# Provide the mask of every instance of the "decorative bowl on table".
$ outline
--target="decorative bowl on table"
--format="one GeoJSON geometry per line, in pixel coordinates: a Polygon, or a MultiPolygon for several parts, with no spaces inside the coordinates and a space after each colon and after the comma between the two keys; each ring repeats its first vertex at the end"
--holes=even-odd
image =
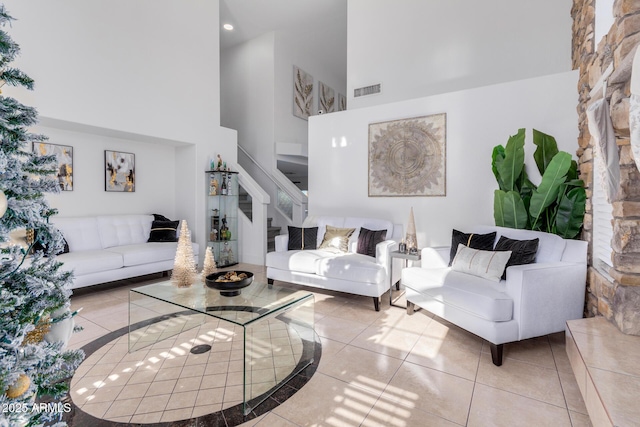
{"type": "Polygon", "coordinates": [[[210,274],[205,279],[205,284],[207,287],[219,290],[221,295],[230,297],[239,295],[241,293],[241,289],[247,287],[252,283],[254,274],[246,271],[223,271],[210,274]]]}

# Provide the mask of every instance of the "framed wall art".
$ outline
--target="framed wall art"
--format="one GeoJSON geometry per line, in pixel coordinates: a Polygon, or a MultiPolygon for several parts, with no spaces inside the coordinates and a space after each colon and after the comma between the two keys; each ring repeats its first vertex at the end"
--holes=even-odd
{"type": "Polygon", "coordinates": [[[105,191],[112,192],[135,192],[135,154],[115,151],[105,150],[105,191]]]}
{"type": "Polygon", "coordinates": [[[326,113],[330,113],[335,111],[336,102],[335,93],[334,89],[323,83],[319,81],[318,88],[318,107],[319,111],[326,113]]]}
{"type": "Polygon", "coordinates": [[[369,136],[368,191],[370,197],[419,196],[446,196],[446,113],[377,123],[369,124],[369,136]]]}
{"type": "Polygon", "coordinates": [[[313,77],[298,67],[294,66],[294,79],[293,108],[293,115],[302,119],[308,120],[308,117],[312,115],[313,101],[313,77]]]}
{"type": "Polygon", "coordinates": [[[346,104],[346,99],[345,95],[339,93],[338,96],[338,111],[344,111],[347,109],[346,104]]]}
{"type": "Polygon", "coordinates": [[[32,147],[33,152],[43,156],[46,155],[54,155],[57,160],[57,178],[61,191],[73,191],[73,147],[71,146],[53,144],[41,142],[33,142],[32,147]]]}

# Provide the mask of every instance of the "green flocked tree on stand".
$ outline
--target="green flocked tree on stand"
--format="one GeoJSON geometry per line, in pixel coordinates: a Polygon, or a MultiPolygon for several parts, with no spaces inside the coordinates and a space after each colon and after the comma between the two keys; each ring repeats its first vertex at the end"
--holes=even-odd
{"type": "MultiPolygon", "coordinates": [[[[65,342],[56,342],[50,330],[70,317],[71,273],[62,271],[55,255],[63,249],[63,238],[59,231],[49,224],[48,218],[56,213],[45,200],[44,193],[60,192],[56,176],[56,162],[54,156],[39,156],[31,152],[32,144],[45,141],[47,137],[30,133],[27,129],[37,123],[37,113],[34,108],[23,105],[15,99],[0,94],[0,389],[0,426],[39,425],[66,425],[61,421],[63,413],[69,411],[68,394],[68,380],[83,359],[83,352],[79,350],[64,350],[65,342]],[[35,235],[35,242],[20,245],[13,236],[27,230],[35,235]]],[[[13,18],[6,12],[4,5],[0,5],[0,84],[33,88],[33,81],[24,73],[10,65],[19,52],[19,47],[4,30],[13,18]]]]}

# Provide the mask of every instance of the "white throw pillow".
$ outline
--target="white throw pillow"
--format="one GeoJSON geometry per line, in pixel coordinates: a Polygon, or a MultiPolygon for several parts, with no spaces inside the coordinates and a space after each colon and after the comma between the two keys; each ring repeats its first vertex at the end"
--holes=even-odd
{"type": "Polygon", "coordinates": [[[473,249],[459,243],[457,252],[452,264],[452,270],[458,271],[487,279],[492,281],[499,282],[511,255],[511,251],[486,251],[473,249]]]}

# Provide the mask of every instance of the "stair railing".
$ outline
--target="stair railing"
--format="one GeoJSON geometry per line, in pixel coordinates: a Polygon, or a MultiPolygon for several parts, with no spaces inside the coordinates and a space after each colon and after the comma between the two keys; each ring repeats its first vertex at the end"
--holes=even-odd
{"type": "Polygon", "coordinates": [[[272,206],[274,212],[278,214],[275,220],[276,224],[281,226],[295,224],[301,224],[307,215],[308,199],[306,195],[281,172],[274,166],[270,172],[259,163],[242,147],[238,145],[239,157],[247,160],[246,166],[252,169],[248,171],[253,177],[269,194],[276,201],[275,206],[272,206]]]}

